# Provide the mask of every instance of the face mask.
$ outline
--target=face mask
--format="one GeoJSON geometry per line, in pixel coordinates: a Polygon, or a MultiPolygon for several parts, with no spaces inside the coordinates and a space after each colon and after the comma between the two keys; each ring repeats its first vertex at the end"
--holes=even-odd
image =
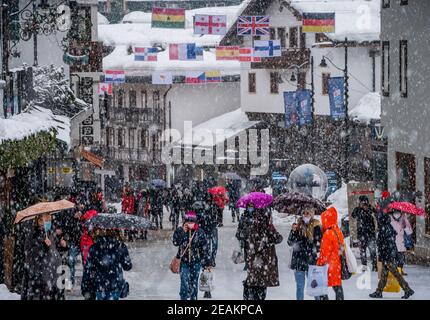
{"type": "Polygon", "coordinates": [[[395,219],[399,219],[401,216],[401,214],[399,213],[394,213],[393,216],[395,219]]]}
{"type": "Polygon", "coordinates": [[[191,229],[194,229],[195,225],[195,223],[188,223],[188,227],[191,229]]]}
{"type": "Polygon", "coordinates": [[[46,221],[45,223],[44,221],[44,226],[45,232],[49,231],[50,230],[52,226],[52,222],[50,221],[46,221]]]}
{"type": "Polygon", "coordinates": [[[307,224],[310,222],[311,218],[312,217],[303,217],[303,221],[306,225],[307,224]]]}
{"type": "Polygon", "coordinates": [[[250,207],[249,209],[248,207],[248,212],[252,213],[253,211],[254,213],[254,208],[250,207]]]}

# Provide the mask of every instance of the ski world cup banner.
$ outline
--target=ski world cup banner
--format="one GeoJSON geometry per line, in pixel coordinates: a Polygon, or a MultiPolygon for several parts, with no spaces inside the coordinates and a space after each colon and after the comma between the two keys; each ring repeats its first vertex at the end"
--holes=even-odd
{"type": "Polygon", "coordinates": [[[269,16],[239,16],[237,24],[237,34],[241,36],[253,36],[270,35],[270,20],[269,16]]]}
{"type": "Polygon", "coordinates": [[[303,33],[335,33],[335,13],[303,13],[303,33]]]}
{"type": "Polygon", "coordinates": [[[298,109],[299,121],[300,126],[312,123],[312,118],[311,97],[311,91],[309,90],[301,90],[296,92],[297,104],[298,109]]]}
{"type": "Polygon", "coordinates": [[[105,94],[110,95],[114,94],[112,92],[112,83],[99,83],[98,86],[98,93],[101,97],[102,96],[105,94]]]}
{"type": "Polygon", "coordinates": [[[152,10],[152,28],[170,28],[185,29],[185,9],[175,8],[164,8],[154,7],[152,10]]]}
{"type": "Polygon", "coordinates": [[[108,83],[125,83],[125,71],[123,70],[106,70],[105,73],[105,82],[108,83]]]}
{"type": "Polygon", "coordinates": [[[285,128],[289,128],[295,125],[299,125],[300,119],[297,106],[297,92],[295,91],[291,91],[287,92],[284,92],[284,96],[285,116],[285,128]]]}
{"type": "Polygon", "coordinates": [[[330,105],[330,113],[332,118],[336,120],[344,118],[346,117],[344,98],[344,77],[333,77],[328,79],[328,89],[330,105]]]}
{"type": "Polygon", "coordinates": [[[219,35],[225,35],[227,31],[227,19],[225,15],[204,15],[196,14],[194,18],[194,34],[199,34],[204,35],[202,34],[219,35]]]}

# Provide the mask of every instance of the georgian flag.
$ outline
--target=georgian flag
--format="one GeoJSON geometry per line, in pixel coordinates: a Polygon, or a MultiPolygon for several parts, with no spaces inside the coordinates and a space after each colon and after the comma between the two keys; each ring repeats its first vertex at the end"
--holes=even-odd
{"type": "Polygon", "coordinates": [[[227,32],[227,20],[226,15],[204,15],[196,14],[194,18],[194,34],[204,34],[221,35],[225,35],[227,32]]]}
{"type": "Polygon", "coordinates": [[[99,83],[98,86],[98,94],[100,95],[104,95],[106,93],[108,95],[112,95],[112,84],[110,83],[99,83]]]}

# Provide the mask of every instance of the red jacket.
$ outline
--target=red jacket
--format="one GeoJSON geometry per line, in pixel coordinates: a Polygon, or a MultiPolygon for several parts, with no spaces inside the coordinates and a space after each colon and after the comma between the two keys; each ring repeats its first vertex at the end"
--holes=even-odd
{"type": "Polygon", "coordinates": [[[224,209],[225,205],[229,202],[229,199],[226,194],[218,194],[214,195],[214,201],[218,208],[223,209],[224,209]]]}
{"type": "Polygon", "coordinates": [[[328,287],[339,286],[342,284],[341,275],[341,262],[339,254],[339,241],[342,247],[344,244],[344,237],[337,223],[337,212],[335,208],[331,207],[321,214],[321,219],[323,230],[323,236],[321,241],[319,257],[316,264],[320,266],[328,264],[328,287]]]}
{"type": "Polygon", "coordinates": [[[125,213],[130,214],[134,214],[135,206],[135,199],[133,195],[124,195],[122,199],[122,212],[125,213]]]}
{"type": "MultiPolygon", "coordinates": [[[[89,235],[87,227],[83,227],[83,232],[81,237],[80,242],[81,251],[83,255],[83,263],[85,266],[87,256],[88,256],[89,251],[94,242],[91,236],[89,235]]],[[[97,211],[95,210],[89,210],[81,218],[84,222],[97,215],[97,211]]]]}

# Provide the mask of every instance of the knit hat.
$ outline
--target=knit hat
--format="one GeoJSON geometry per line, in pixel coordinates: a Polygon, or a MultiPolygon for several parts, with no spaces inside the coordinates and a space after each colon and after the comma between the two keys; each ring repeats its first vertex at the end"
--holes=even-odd
{"type": "Polygon", "coordinates": [[[369,204],[369,200],[367,196],[362,195],[362,196],[359,197],[359,202],[362,203],[369,204]]]}
{"type": "Polygon", "coordinates": [[[187,213],[186,211],[185,217],[185,221],[194,221],[194,223],[197,219],[196,213],[193,211],[188,211],[187,213]]]}
{"type": "Polygon", "coordinates": [[[386,190],[382,192],[382,198],[383,200],[388,198],[389,196],[390,198],[390,192],[387,190],[386,190]]]}

